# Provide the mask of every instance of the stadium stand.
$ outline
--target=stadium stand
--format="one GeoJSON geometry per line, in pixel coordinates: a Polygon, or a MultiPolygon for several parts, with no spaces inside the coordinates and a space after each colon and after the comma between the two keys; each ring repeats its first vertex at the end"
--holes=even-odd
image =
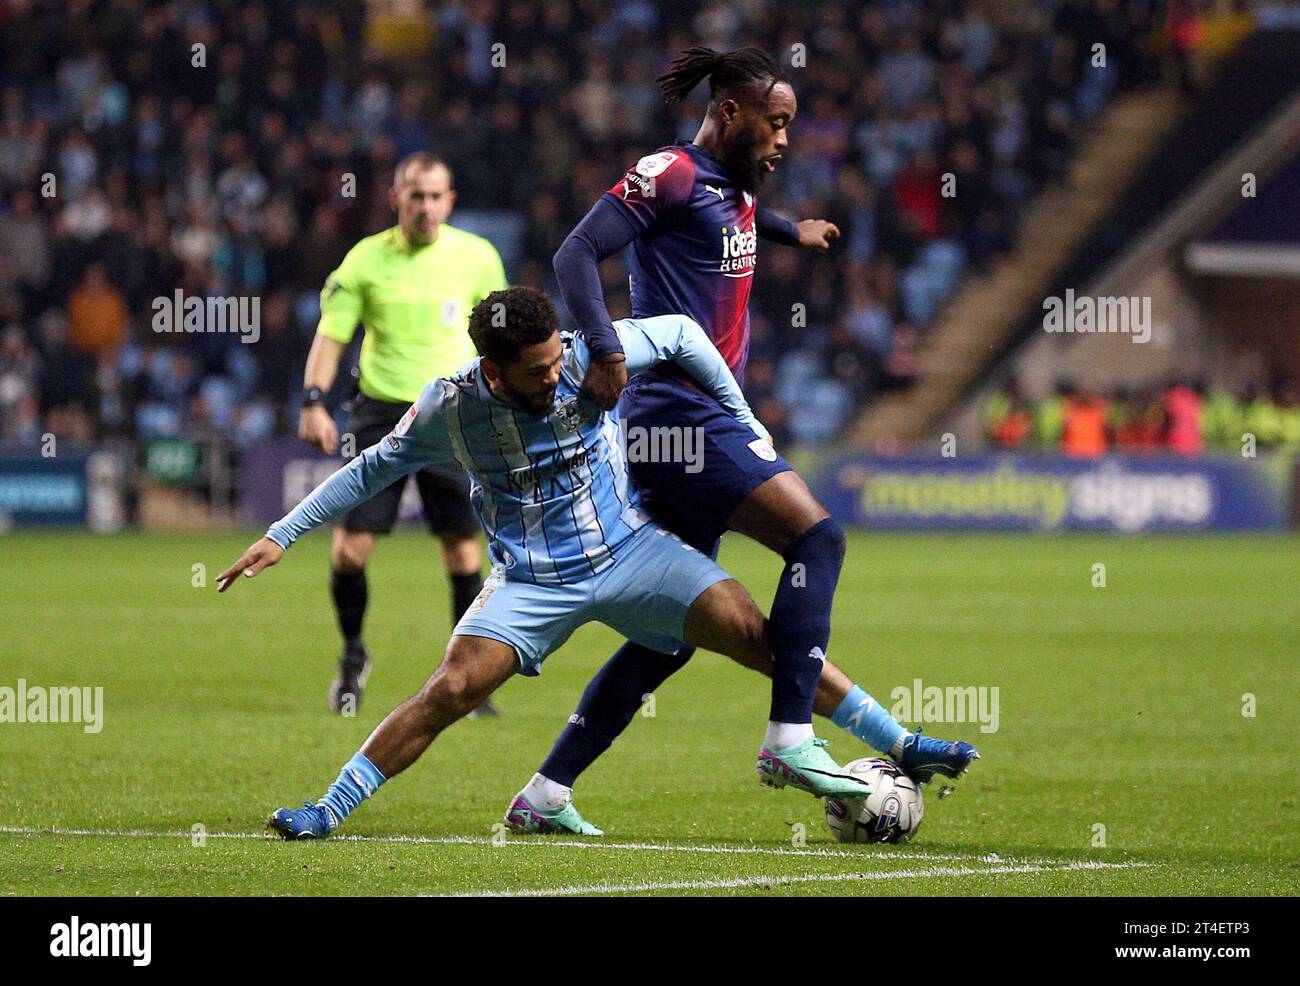
{"type": "MultiPolygon", "coordinates": [[[[8,3],[0,11],[0,441],[29,447],[49,432],[84,442],[218,439],[238,450],[290,429],[302,363],[316,321],[318,288],[351,241],[390,223],[384,198],[390,166],[405,152],[427,146],[448,156],[457,172],[460,223],[497,239],[513,280],[552,289],[549,258],[566,232],[619,171],[647,149],[692,134],[700,105],[670,111],[658,98],[653,77],[688,43],[766,46],[791,64],[801,104],[792,154],[766,198],[790,215],[831,217],[846,233],[831,261],[768,248],[754,296],[754,350],[748,383],[755,405],[782,442],[818,442],[834,437],[873,394],[908,386],[917,373],[917,352],[941,308],[971,271],[982,271],[1015,245],[1020,218],[1035,192],[1065,174],[1078,139],[1115,94],[1157,83],[1162,25],[1145,3],[894,2],[861,6],[616,0],[441,3],[430,16],[404,22],[385,4],[107,0],[90,4],[8,3]],[[183,337],[154,331],[152,304],[179,289],[189,295],[257,297],[261,338],[243,346],[232,336],[183,337]],[[945,199],[936,180],[953,173],[964,193],[945,199]],[[1097,68],[1089,46],[1101,37],[1109,58],[1097,68]],[[790,324],[794,303],[805,304],[807,326],[790,324]]],[[[626,308],[625,271],[612,260],[606,283],[616,313],[626,308]]]]}

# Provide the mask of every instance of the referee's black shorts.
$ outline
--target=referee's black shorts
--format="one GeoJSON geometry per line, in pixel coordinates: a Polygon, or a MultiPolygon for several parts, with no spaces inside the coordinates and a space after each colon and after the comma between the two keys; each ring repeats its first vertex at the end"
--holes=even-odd
{"type": "MultiPolygon", "coordinates": [[[[348,531],[386,534],[392,531],[398,515],[400,501],[409,479],[415,478],[429,530],[434,534],[468,534],[478,530],[478,524],[470,503],[468,477],[458,463],[451,462],[429,465],[412,476],[404,477],[369,500],[354,508],[343,517],[342,526],[348,531]]],[[[391,403],[360,395],[345,431],[355,436],[355,448],[358,453],[378,442],[388,434],[411,406],[407,403],[391,403]]]]}

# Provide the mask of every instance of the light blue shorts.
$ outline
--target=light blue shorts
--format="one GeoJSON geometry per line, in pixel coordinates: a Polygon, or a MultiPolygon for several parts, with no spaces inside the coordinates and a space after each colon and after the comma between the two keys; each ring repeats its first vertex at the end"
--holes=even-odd
{"type": "Polygon", "coordinates": [[[711,559],[658,525],[648,524],[621,546],[612,563],[592,577],[571,585],[543,585],[507,578],[504,569],[497,566],[453,631],[455,635],[485,636],[514,646],[522,675],[537,675],[545,658],[560,647],[578,627],[593,621],[604,623],[632,641],[668,654],[681,648],[686,613],[696,598],[712,585],[731,577],[711,559]]]}

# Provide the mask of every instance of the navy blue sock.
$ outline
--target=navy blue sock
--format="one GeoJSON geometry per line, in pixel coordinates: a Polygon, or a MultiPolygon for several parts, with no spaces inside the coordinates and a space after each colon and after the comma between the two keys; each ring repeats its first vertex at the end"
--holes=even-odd
{"type": "Polygon", "coordinates": [[[814,695],[829,642],[831,608],[846,549],[845,534],[833,519],[827,518],[812,527],[792,543],[783,554],[786,563],[770,613],[769,628],[774,664],[770,720],[777,722],[800,724],[811,723],[814,695]]]}
{"type": "Polygon", "coordinates": [[[545,778],[567,787],[573,787],[577,777],[604,752],[627,726],[643,703],[643,696],[651,694],[673,673],[684,666],[694,652],[694,648],[685,647],[678,655],[664,654],[628,641],[612,656],[587,685],[579,704],[539,771],[545,778]]]}

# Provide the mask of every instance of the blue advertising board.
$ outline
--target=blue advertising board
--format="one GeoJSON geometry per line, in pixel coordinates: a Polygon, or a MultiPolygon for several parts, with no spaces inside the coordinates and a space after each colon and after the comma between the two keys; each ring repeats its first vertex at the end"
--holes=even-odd
{"type": "Polygon", "coordinates": [[[125,522],[123,495],[125,475],[124,462],[112,452],[60,452],[46,457],[35,451],[2,451],[0,455],[0,528],[43,525],[83,525],[105,532],[121,529],[125,522]]]}
{"type": "Polygon", "coordinates": [[[1018,455],[985,455],[958,457],[850,455],[825,463],[812,487],[823,504],[843,525],[905,529],[1099,530],[1120,532],[1270,530],[1288,526],[1293,468],[1290,457],[1184,459],[1175,457],[1108,457],[1094,461],[1018,455]]]}

